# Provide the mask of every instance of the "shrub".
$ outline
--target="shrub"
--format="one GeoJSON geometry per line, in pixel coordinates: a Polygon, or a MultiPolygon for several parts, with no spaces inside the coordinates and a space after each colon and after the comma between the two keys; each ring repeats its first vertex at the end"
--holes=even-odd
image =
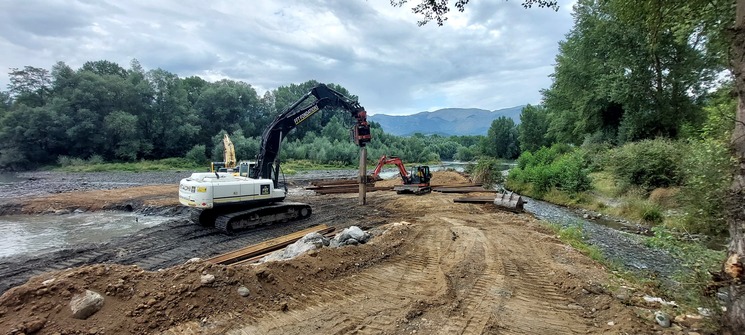
{"type": "Polygon", "coordinates": [[[207,164],[208,160],[206,154],[206,146],[203,144],[193,146],[186,154],[185,159],[189,161],[196,164],[207,164]]]}
{"type": "Polygon", "coordinates": [[[481,158],[470,171],[474,182],[481,182],[485,188],[491,188],[504,182],[504,177],[501,170],[503,166],[497,159],[491,158],[481,158]]]}
{"type": "Polygon", "coordinates": [[[103,157],[99,155],[95,154],[89,157],[87,161],[87,164],[92,165],[100,164],[104,164],[105,163],[103,157]]]}
{"type": "Polygon", "coordinates": [[[59,156],[58,157],[57,162],[60,166],[64,167],[71,166],[82,166],[86,165],[86,163],[83,159],[75,157],[61,155],[59,156]]]}
{"type": "Polygon", "coordinates": [[[591,189],[591,183],[585,161],[584,154],[580,151],[564,145],[555,145],[550,148],[541,148],[536,153],[525,152],[518,158],[517,167],[511,170],[508,176],[508,186],[520,185],[524,189],[526,183],[531,185],[531,189],[534,196],[541,197],[553,188],[572,194],[576,194],[591,189]]]}
{"type": "Polygon", "coordinates": [[[608,161],[610,170],[614,173],[621,187],[625,189],[631,186],[640,186],[648,192],[656,188],[661,187],[677,186],[681,184],[682,178],[680,163],[683,156],[680,144],[666,139],[656,139],[654,140],[646,140],[627,144],[611,151],[608,161]]]}
{"type": "Polygon", "coordinates": [[[691,232],[718,235],[727,234],[727,224],[724,216],[726,212],[723,200],[727,194],[735,162],[729,152],[727,144],[721,141],[708,139],[689,143],[682,164],[683,185],[680,194],[682,206],[686,213],[682,223],[685,229],[691,232]]]}

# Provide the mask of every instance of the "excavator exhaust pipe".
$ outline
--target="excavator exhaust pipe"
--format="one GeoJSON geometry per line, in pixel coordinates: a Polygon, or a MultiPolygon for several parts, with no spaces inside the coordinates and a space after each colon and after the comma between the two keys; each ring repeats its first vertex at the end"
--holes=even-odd
{"type": "Polygon", "coordinates": [[[513,192],[509,192],[507,193],[497,193],[494,202],[495,205],[502,209],[513,212],[520,213],[524,211],[524,204],[525,202],[520,195],[516,194],[513,192]]]}

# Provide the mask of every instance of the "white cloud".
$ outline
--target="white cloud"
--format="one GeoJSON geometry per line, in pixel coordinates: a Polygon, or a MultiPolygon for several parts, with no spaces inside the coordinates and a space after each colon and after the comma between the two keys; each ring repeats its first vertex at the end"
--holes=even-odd
{"type": "Polygon", "coordinates": [[[6,70],[30,65],[49,69],[58,60],[76,68],[88,61],[106,59],[128,68],[131,59],[137,58],[145,69],[161,68],[182,76],[198,75],[210,81],[227,78],[244,81],[256,87],[259,93],[287,84],[315,80],[340,84],[357,96],[370,113],[405,114],[445,107],[473,107],[491,110],[540,101],[539,90],[548,87],[558,43],[571,28],[571,7],[575,0],[560,1],[562,8],[557,12],[545,9],[523,9],[518,1],[487,0],[471,1],[463,13],[453,10],[442,28],[433,23],[419,28],[416,23],[420,18],[407,8],[394,8],[385,0],[227,1],[102,1],[25,0],[0,2],[0,71],[0,86],[5,87],[9,81],[6,70]]]}

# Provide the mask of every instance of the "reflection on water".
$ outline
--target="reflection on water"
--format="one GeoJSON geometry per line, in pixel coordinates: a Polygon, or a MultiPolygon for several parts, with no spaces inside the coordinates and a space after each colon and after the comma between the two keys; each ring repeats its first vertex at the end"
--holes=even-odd
{"type": "Polygon", "coordinates": [[[0,258],[22,254],[37,254],[62,249],[71,245],[106,242],[115,237],[124,236],[135,232],[141,229],[159,224],[170,218],[155,216],[145,216],[127,212],[99,212],[95,213],[82,213],[62,215],[17,215],[0,217],[0,258]]]}

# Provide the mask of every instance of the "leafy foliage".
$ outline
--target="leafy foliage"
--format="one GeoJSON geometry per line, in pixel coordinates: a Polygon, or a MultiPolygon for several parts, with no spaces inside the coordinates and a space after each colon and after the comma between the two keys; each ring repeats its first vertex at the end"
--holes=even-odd
{"type": "Polygon", "coordinates": [[[529,189],[524,190],[535,196],[541,197],[552,189],[555,188],[570,194],[575,194],[591,189],[591,180],[585,162],[584,153],[580,150],[570,148],[564,145],[555,145],[550,148],[543,147],[534,153],[526,152],[521,155],[517,162],[517,167],[512,169],[508,175],[507,186],[514,189],[516,185],[529,185],[529,189]]]}
{"type": "Polygon", "coordinates": [[[521,151],[536,151],[545,146],[549,146],[553,143],[548,133],[550,123],[549,116],[546,110],[543,106],[536,106],[528,105],[522,109],[520,117],[520,124],[518,127],[518,138],[519,146],[521,151]]]}
{"type": "MultiPolygon", "coordinates": [[[[412,12],[422,16],[422,20],[418,21],[418,25],[422,26],[433,20],[435,20],[439,26],[442,26],[447,19],[447,15],[450,11],[449,0],[420,0],[420,2],[411,8],[412,12]]],[[[526,8],[530,8],[535,5],[541,8],[550,8],[558,10],[558,1],[552,0],[523,0],[522,5],[526,8]]],[[[454,6],[458,11],[463,12],[470,0],[456,0],[454,6]]],[[[390,0],[391,6],[401,7],[410,1],[408,0],[390,0]]]]}
{"type": "Polygon", "coordinates": [[[469,168],[469,172],[473,181],[478,183],[482,183],[485,188],[490,189],[497,185],[499,185],[503,183],[505,179],[502,173],[505,165],[498,160],[493,158],[483,158],[478,160],[476,164],[471,168],[469,168]]]}
{"type": "MultiPolygon", "coordinates": [[[[193,162],[223,159],[222,136],[227,133],[233,141],[238,159],[252,160],[259,151],[260,136],[275,116],[305,95],[318,82],[313,80],[279,87],[260,96],[250,84],[229,80],[208,82],[198,77],[181,78],[163,69],[145,71],[135,59],[127,70],[110,60],[88,61],[77,71],[60,61],[49,70],[38,68],[12,69],[10,91],[0,93],[0,168],[31,169],[48,164],[73,162],[77,159],[85,161],[96,154],[106,161],[134,162],[143,159],[157,160],[169,157],[184,157],[193,162]]],[[[282,160],[310,160],[317,164],[352,165],[358,162],[358,149],[352,143],[350,133],[352,119],[347,111],[324,109],[287,135],[281,154],[282,160]]],[[[415,135],[405,138],[385,134],[376,123],[372,123],[373,142],[368,145],[371,161],[382,155],[396,155],[411,163],[458,159],[473,160],[479,153],[483,136],[457,136],[451,137],[415,135]]],[[[335,90],[354,98],[343,86],[328,84],[335,90]]]]}
{"type": "Polygon", "coordinates": [[[680,145],[673,141],[665,139],[656,139],[630,143],[610,151],[609,167],[623,187],[637,186],[649,191],[659,187],[680,186],[682,181],[681,162],[683,158],[683,151],[680,145]]]}
{"type": "Polygon", "coordinates": [[[715,74],[724,68],[716,59],[723,56],[703,46],[707,40],[700,39],[699,30],[691,27],[678,30],[659,28],[651,35],[647,25],[626,19],[625,7],[618,5],[619,1],[578,1],[575,10],[575,24],[566,41],[560,43],[560,52],[557,58],[551,87],[544,91],[544,105],[551,115],[550,133],[561,142],[579,144],[588,136],[596,137],[596,142],[622,143],[662,136],[673,138],[679,137],[684,125],[699,125],[703,119],[701,101],[707,94],[707,89],[715,83],[715,74]]]}
{"type": "Polygon", "coordinates": [[[487,134],[481,144],[481,151],[484,155],[496,158],[514,159],[519,156],[518,133],[517,127],[512,119],[505,116],[501,116],[492,122],[487,134]]]}

